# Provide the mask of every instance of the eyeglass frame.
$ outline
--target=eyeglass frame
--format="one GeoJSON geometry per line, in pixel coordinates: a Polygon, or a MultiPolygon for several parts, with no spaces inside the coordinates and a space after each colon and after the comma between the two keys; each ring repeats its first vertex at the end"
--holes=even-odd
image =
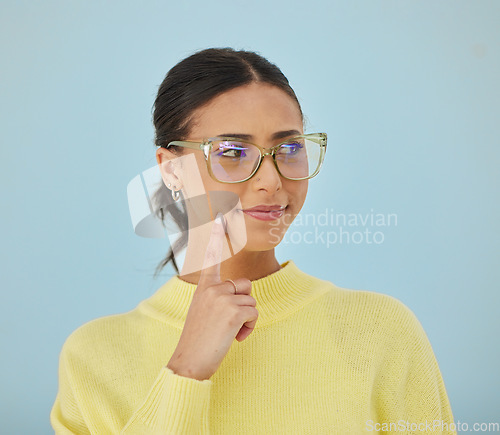
{"type": "Polygon", "coordinates": [[[209,174],[214,180],[226,184],[233,184],[245,182],[252,178],[258,171],[266,155],[271,155],[274,164],[280,176],[286,179],[294,181],[299,181],[313,178],[318,174],[322,166],[326,152],[327,142],[327,133],[309,133],[311,134],[298,135],[281,142],[273,147],[265,148],[258,145],[239,138],[231,137],[216,137],[203,140],[202,142],[186,140],[169,142],[166,146],[162,144],[160,147],[168,149],[171,146],[178,146],[197,150],[201,149],[204,153],[206,163],[209,174]],[[260,152],[259,161],[254,171],[245,179],[238,181],[223,181],[218,179],[213,172],[212,169],[210,154],[212,143],[217,140],[235,141],[252,145],[258,148],[260,152]],[[300,178],[291,178],[283,175],[279,169],[276,159],[276,151],[283,145],[300,138],[308,139],[317,143],[320,147],[320,152],[319,163],[313,174],[309,176],[300,178]]]}

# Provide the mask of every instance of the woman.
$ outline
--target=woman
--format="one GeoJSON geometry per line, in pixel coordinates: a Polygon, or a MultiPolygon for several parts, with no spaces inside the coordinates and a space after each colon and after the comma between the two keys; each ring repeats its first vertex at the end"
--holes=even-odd
{"type": "Polygon", "coordinates": [[[426,334],[411,311],[394,298],[372,292],[347,290],[304,273],[291,259],[281,264],[273,252],[305,201],[309,180],[319,172],[326,147],[326,134],[304,134],[300,103],[280,69],[255,53],[228,49],[207,49],[194,54],[173,67],[161,85],[155,102],[154,119],[159,170],[164,183],[155,198],[162,221],[170,214],[184,234],[162,265],[172,261],[178,273],[133,311],[91,321],[74,332],[65,342],[60,359],[60,387],[50,418],[57,434],[250,433],[344,434],[380,430],[429,430],[429,423],[435,432],[452,433],[453,418],[441,375],[426,334]],[[182,272],[177,269],[175,254],[188,242],[182,272]],[[165,192],[173,196],[169,204],[165,192]]]}

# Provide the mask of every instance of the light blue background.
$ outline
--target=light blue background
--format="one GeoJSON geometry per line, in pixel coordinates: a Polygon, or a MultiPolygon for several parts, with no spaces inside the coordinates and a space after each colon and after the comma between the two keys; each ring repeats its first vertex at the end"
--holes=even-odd
{"type": "Polygon", "coordinates": [[[413,310],[425,328],[439,362],[456,421],[471,423],[500,420],[499,279],[499,191],[500,3],[496,1],[277,1],[165,2],[13,1],[0,2],[1,235],[1,429],[2,433],[50,434],[49,413],[57,392],[58,354],[67,335],[92,318],[130,310],[172,276],[172,268],[153,281],[153,269],[168,251],[168,239],[144,239],[133,234],[125,187],[134,176],[155,164],[151,108],[158,87],[167,71],[178,61],[197,50],[213,46],[228,46],[258,51],[282,68],[298,95],[309,121],[308,131],[325,131],[330,135],[327,159],[320,175],[312,180],[303,213],[319,214],[330,208],[339,213],[397,213],[399,225],[385,228],[383,244],[283,244],[276,249],[279,262],[292,258],[303,271],[348,288],[373,290],[395,296],[413,310]]]}

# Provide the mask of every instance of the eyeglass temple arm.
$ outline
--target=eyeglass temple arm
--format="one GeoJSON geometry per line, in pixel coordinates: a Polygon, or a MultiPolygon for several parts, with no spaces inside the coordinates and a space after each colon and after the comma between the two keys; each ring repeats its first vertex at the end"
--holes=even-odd
{"type": "Polygon", "coordinates": [[[327,137],[326,133],[314,133],[310,135],[304,135],[310,139],[311,140],[319,144],[320,145],[326,146],[327,141],[327,137]]]}
{"type": "Polygon", "coordinates": [[[199,142],[183,141],[172,141],[165,147],[167,148],[170,146],[177,146],[184,147],[192,149],[199,149],[201,148],[203,144],[199,142]]]}

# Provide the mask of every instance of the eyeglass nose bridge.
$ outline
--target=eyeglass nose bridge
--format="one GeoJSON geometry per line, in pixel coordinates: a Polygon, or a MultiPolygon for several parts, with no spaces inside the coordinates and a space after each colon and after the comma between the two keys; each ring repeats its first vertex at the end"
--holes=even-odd
{"type": "Polygon", "coordinates": [[[248,179],[253,178],[261,167],[264,160],[264,157],[268,155],[272,157],[273,163],[279,175],[282,175],[281,172],[278,167],[275,158],[275,151],[279,148],[275,147],[271,147],[273,148],[260,148],[261,151],[260,156],[259,162],[253,173],[248,179]],[[268,151],[269,152],[264,152],[264,151],[268,151]]]}

